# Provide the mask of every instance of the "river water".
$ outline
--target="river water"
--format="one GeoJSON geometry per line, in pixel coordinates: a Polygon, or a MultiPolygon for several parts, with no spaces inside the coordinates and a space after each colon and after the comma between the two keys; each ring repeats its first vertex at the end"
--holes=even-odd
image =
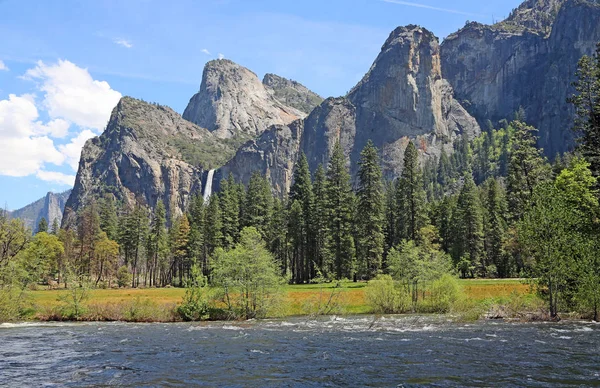
{"type": "Polygon", "coordinates": [[[446,322],[445,318],[404,316],[380,318],[362,316],[358,317],[325,317],[315,320],[302,318],[234,323],[155,324],[108,323],[0,324],[0,385],[13,387],[54,386],[245,386],[338,386],[343,387],[376,386],[394,387],[441,386],[600,386],[600,325],[582,322],[525,324],[486,321],[468,324],[446,322]]]}

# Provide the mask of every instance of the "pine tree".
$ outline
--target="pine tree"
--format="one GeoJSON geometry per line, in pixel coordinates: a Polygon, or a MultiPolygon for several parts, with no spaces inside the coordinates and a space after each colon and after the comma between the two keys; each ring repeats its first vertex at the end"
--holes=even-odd
{"type": "MultiPolygon", "coordinates": [[[[400,179],[397,180],[396,189],[397,211],[399,224],[397,234],[400,239],[417,240],[419,230],[427,224],[427,214],[425,204],[425,192],[423,188],[423,180],[418,158],[418,151],[413,143],[409,142],[404,155],[404,167],[400,179]]],[[[396,245],[400,242],[396,240],[396,245]]]]}
{"type": "Polygon", "coordinates": [[[453,218],[456,207],[456,196],[452,196],[448,195],[443,198],[438,207],[438,211],[436,219],[436,227],[438,228],[441,240],[441,247],[446,252],[450,252],[455,240],[453,221],[453,218]]]}
{"type": "Polygon", "coordinates": [[[221,190],[219,194],[219,201],[221,209],[222,223],[222,232],[225,243],[225,248],[232,248],[237,242],[239,238],[240,226],[241,199],[238,185],[236,183],[232,174],[229,175],[227,180],[222,179],[220,186],[221,190]]]}
{"type": "Polygon", "coordinates": [[[79,215],[77,234],[79,246],[78,258],[75,264],[77,274],[90,274],[91,270],[91,264],[94,260],[95,242],[97,241],[100,231],[100,223],[96,203],[92,202],[87,206],[82,209],[79,215]]]}
{"type": "Polygon", "coordinates": [[[521,122],[514,122],[510,125],[515,129],[508,169],[507,186],[509,207],[511,210],[513,222],[521,219],[524,212],[529,206],[535,188],[540,182],[549,178],[550,173],[544,157],[542,155],[543,150],[536,148],[537,138],[535,134],[537,130],[521,122]]]}
{"type": "Polygon", "coordinates": [[[314,260],[319,271],[322,275],[327,272],[324,266],[325,258],[326,241],[327,231],[327,188],[326,190],[327,180],[325,170],[321,164],[319,164],[315,172],[314,177],[313,191],[314,197],[314,205],[311,223],[314,235],[314,260]]]}
{"type": "MultiPolygon", "coordinates": [[[[298,252],[297,259],[299,260],[294,267],[297,272],[291,275],[299,282],[306,282],[314,276],[314,232],[312,228],[314,200],[310,171],[306,157],[303,152],[298,161],[294,174],[294,182],[290,190],[290,203],[297,202],[301,207],[301,214],[300,214],[302,225],[295,225],[294,228],[300,234],[295,236],[294,242],[299,245],[294,249],[298,252]]],[[[297,220],[293,222],[301,222],[297,220]]]]}
{"type": "Polygon", "coordinates": [[[249,182],[244,205],[242,224],[245,227],[255,227],[261,234],[266,239],[271,214],[273,198],[270,185],[266,178],[259,172],[255,171],[252,175],[249,182]]]}
{"type": "Polygon", "coordinates": [[[100,218],[100,226],[101,230],[107,234],[108,239],[117,241],[118,237],[118,219],[117,210],[114,198],[112,195],[105,195],[99,202],[98,206],[98,210],[100,218]]]}
{"type": "Polygon", "coordinates": [[[50,233],[56,236],[58,236],[60,228],[60,226],[57,218],[54,218],[51,229],[51,231],[50,233]]]}
{"type": "Polygon", "coordinates": [[[487,192],[486,204],[485,231],[485,245],[488,264],[492,264],[496,266],[499,277],[507,277],[511,274],[507,255],[504,254],[503,249],[506,228],[504,199],[501,187],[495,178],[490,178],[487,182],[486,186],[487,192]]]}
{"type": "Polygon", "coordinates": [[[44,232],[45,234],[48,230],[48,223],[44,216],[42,217],[39,222],[37,227],[36,234],[39,233],[44,232]]]}
{"type": "Polygon", "coordinates": [[[190,226],[190,230],[188,248],[188,253],[193,265],[197,265],[201,266],[203,274],[207,274],[209,269],[205,267],[207,263],[203,260],[204,232],[204,212],[205,208],[202,193],[198,193],[192,197],[188,214],[188,218],[190,226]]]}
{"type": "Polygon", "coordinates": [[[350,177],[346,165],[346,159],[340,144],[336,142],[332,154],[327,172],[326,198],[327,219],[326,262],[325,268],[329,268],[327,274],[333,274],[337,279],[350,278],[354,275],[354,267],[355,251],[353,231],[354,198],[350,182],[350,177]]]}
{"type": "Polygon", "coordinates": [[[139,284],[139,270],[142,258],[144,257],[144,249],[147,248],[147,242],[149,227],[149,219],[147,209],[136,203],[135,208],[123,217],[121,229],[121,233],[119,237],[119,243],[125,251],[126,265],[129,260],[132,268],[132,287],[136,288],[139,284]]]}
{"type": "Polygon", "coordinates": [[[305,250],[306,236],[305,226],[306,224],[305,219],[301,203],[297,200],[293,200],[289,210],[288,228],[291,246],[291,254],[289,267],[293,281],[298,284],[302,283],[304,279],[303,275],[304,263],[306,256],[305,250]]]}
{"type": "Polygon", "coordinates": [[[170,245],[173,258],[172,268],[173,278],[178,274],[179,280],[178,284],[179,286],[183,285],[184,275],[189,256],[188,253],[188,249],[190,230],[190,225],[186,214],[183,214],[173,223],[170,235],[170,245]]]}
{"type": "Polygon", "coordinates": [[[148,240],[148,254],[149,272],[150,286],[158,285],[160,276],[160,284],[164,286],[167,282],[166,277],[167,268],[166,261],[168,254],[168,236],[166,228],[166,210],[162,201],[159,200],[156,205],[152,219],[148,240]]]}
{"type": "Polygon", "coordinates": [[[286,274],[287,270],[288,250],[287,243],[287,233],[288,227],[287,223],[288,215],[286,210],[286,206],[282,201],[275,197],[273,204],[272,217],[271,215],[268,237],[268,247],[271,252],[279,264],[283,275],[286,274]]]}
{"type": "Polygon", "coordinates": [[[358,177],[357,204],[356,219],[355,223],[358,237],[356,245],[358,267],[361,275],[365,275],[367,279],[375,277],[382,267],[382,259],[384,247],[384,235],[383,231],[384,221],[384,201],[382,176],[377,149],[370,140],[360,154],[358,177]]]}
{"type": "Polygon", "coordinates": [[[456,229],[454,236],[454,256],[455,262],[459,264],[459,268],[464,276],[468,275],[474,276],[474,269],[478,269],[485,275],[485,265],[483,251],[483,220],[482,209],[478,192],[471,173],[467,171],[464,178],[465,181],[458,198],[457,208],[453,219],[453,223],[456,229]],[[468,267],[465,265],[468,260],[468,267]]]}
{"type": "Polygon", "coordinates": [[[219,196],[214,195],[210,197],[205,213],[204,234],[204,248],[203,259],[207,264],[208,272],[212,271],[212,266],[210,262],[210,259],[217,248],[224,248],[225,246],[222,231],[222,221],[221,210],[219,202],[219,196]]]}
{"type": "MultiPolygon", "coordinates": [[[[397,235],[398,231],[398,208],[396,198],[396,187],[394,183],[395,182],[387,181],[385,183],[385,227],[384,231],[385,235],[385,256],[397,244],[400,239],[397,235]]],[[[386,267],[387,263],[384,263],[384,267],[386,267]]]]}
{"type": "Polygon", "coordinates": [[[578,69],[576,73],[577,80],[573,85],[577,93],[568,100],[575,106],[576,116],[573,129],[577,133],[578,137],[579,148],[583,155],[590,164],[590,169],[595,177],[600,177],[600,43],[599,43],[593,56],[583,56],[578,63],[578,69]]]}

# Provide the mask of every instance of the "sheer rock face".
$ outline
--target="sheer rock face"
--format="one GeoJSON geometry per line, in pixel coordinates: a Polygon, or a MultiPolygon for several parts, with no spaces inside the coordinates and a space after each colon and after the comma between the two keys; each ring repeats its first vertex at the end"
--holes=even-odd
{"type": "Polygon", "coordinates": [[[183,114],[183,118],[211,131],[219,138],[236,138],[242,140],[257,136],[272,125],[285,125],[305,116],[303,112],[282,103],[273,96],[253,72],[229,60],[222,59],[208,62],[205,67],[199,92],[192,97],[183,114]]]}
{"type": "Polygon", "coordinates": [[[274,74],[268,74],[263,77],[263,83],[269,92],[279,101],[285,105],[292,107],[306,114],[308,114],[318,105],[323,101],[323,98],[310,90],[303,85],[295,81],[284,78],[274,74]]]}
{"type": "Polygon", "coordinates": [[[287,125],[274,125],[260,135],[257,139],[249,141],[240,148],[232,160],[223,166],[215,175],[214,185],[218,188],[220,180],[228,177],[230,173],[239,181],[247,185],[253,172],[258,171],[266,177],[272,185],[274,194],[282,197],[288,193],[292,183],[294,167],[299,153],[301,137],[304,124],[302,120],[297,120],[287,125]]]}
{"type": "Polygon", "coordinates": [[[507,20],[492,26],[472,23],[446,39],[442,45],[441,51],[443,75],[451,84],[459,101],[468,101],[469,111],[481,122],[489,119],[493,122],[503,119],[511,119],[520,106],[524,108],[527,121],[539,129],[540,143],[548,156],[565,151],[573,144],[569,129],[572,125],[573,109],[565,100],[574,92],[571,86],[578,61],[584,54],[592,54],[596,44],[600,39],[600,6],[597,1],[573,0],[530,0],[521,5],[507,20]]]}
{"type": "Polygon", "coordinates": [[[74,189],[66,205],[64,225],[69,225],[77,211],[91,202],[107,194],[113,195],[125,204],[131,207],[137,203],[152,207],[161,199],[165,205],[170,216],[180,215],[186,208],[191,194],[201,188],[202,173],[206,169],[199,165],[193,165],[185,161],[185,157],[173,142],[176,139],[189,145],[201,145],[213,148],[222,153],[232,153],[226,147],[216,141],[211,133],[185,120],[170,108],[147,103],[124,96],[114,109],[106,129],[101,136],[88,140],[83,148],[74,189]]]}
{"type": "Polygon", "coordinates": [[[20,209],[10,212],[9,215],[12,218],[20,218],[30,230],[35,232],[40,221],[43,217],[47,220],[49,229],[51,228],[55,219],[59,226],[62,222],[63,212],[67,200],[72,190],[68,190],[61,193],[48,192],[46,196],[20,209]]]}
{"type": "Polygon", "coordinates": [[[304,137],[301,148],[307,155],[312,170],[319,163],[327,164],[334,144],[339,139],[351,163],[352,173],[356,172],[360,152],[369,139],[382,151],[382,159],[385,175],[390,178],[398,177],[402,168],[404,150],[410,139],[415,140],[423,156],[439,155],[444,147],[450,152],[452,141],[463,133],[471,137],[481,132],[478,124],[453,97],[452,87],[441,77],[439,44],[436,37],[426,29],[416,26],[398,27],[392,32],[369,71],[344,99],[328,99],[315,109],[305,121],[304,137]]]}

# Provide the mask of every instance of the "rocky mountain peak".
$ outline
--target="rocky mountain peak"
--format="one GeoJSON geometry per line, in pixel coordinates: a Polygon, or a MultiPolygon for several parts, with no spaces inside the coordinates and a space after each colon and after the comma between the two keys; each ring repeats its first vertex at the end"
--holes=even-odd
{"type": "Polygon", "coordinates": [[[305,113],[282,103],[271,94],[259,79],[256,74],[246,68],[226,59],[209,61],[204,69],[199,92],[193,96],[183,114],[183,118],[211,131],[219,138],[235,138],[242,142],[261,133],[270,126],[278,124],[283,125],[304,117],[305,113]]]}
{"type": "Polygon", "coordinates": [[[290,106],[303,112],[308,114],[318,105],[323,101],[323,98],[298,82],[284,78],[274,74],[268,73],[263,77],[263,83],[276,99],[285,105],[290,106]]]}

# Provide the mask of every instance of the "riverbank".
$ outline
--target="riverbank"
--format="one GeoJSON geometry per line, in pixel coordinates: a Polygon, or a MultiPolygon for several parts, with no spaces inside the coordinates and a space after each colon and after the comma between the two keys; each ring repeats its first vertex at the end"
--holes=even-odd
{"type": "MultiPolygon", "coordinates": [[[[69,289],[28,291],[29,307],[27,319],[40,321],[73,320],[73,309],[77,308],[77,320],[92,321],[167,322],[182,321],[176,311],[185,293],[185,288],[139,288],[137,289],[93,289],[81,300],[69,289]]],[[[459,281],[464,297],[454,305],[450,314],[462,320],[475,320],[479,318],[514,318],[528,320],[542,319],[544,314],[542,301],[535,295],[530,293],[530,287],[520,279],[493,280],[479,279],[465,279],[459,281]]],[[[327,315],[368,314],[373,312],[365,298],[366,283],[347,282],[337,286],[329,284],[287,285],[282,288],[280,307],[270,312],[268,316],[272,318],[327,315]]]]}

